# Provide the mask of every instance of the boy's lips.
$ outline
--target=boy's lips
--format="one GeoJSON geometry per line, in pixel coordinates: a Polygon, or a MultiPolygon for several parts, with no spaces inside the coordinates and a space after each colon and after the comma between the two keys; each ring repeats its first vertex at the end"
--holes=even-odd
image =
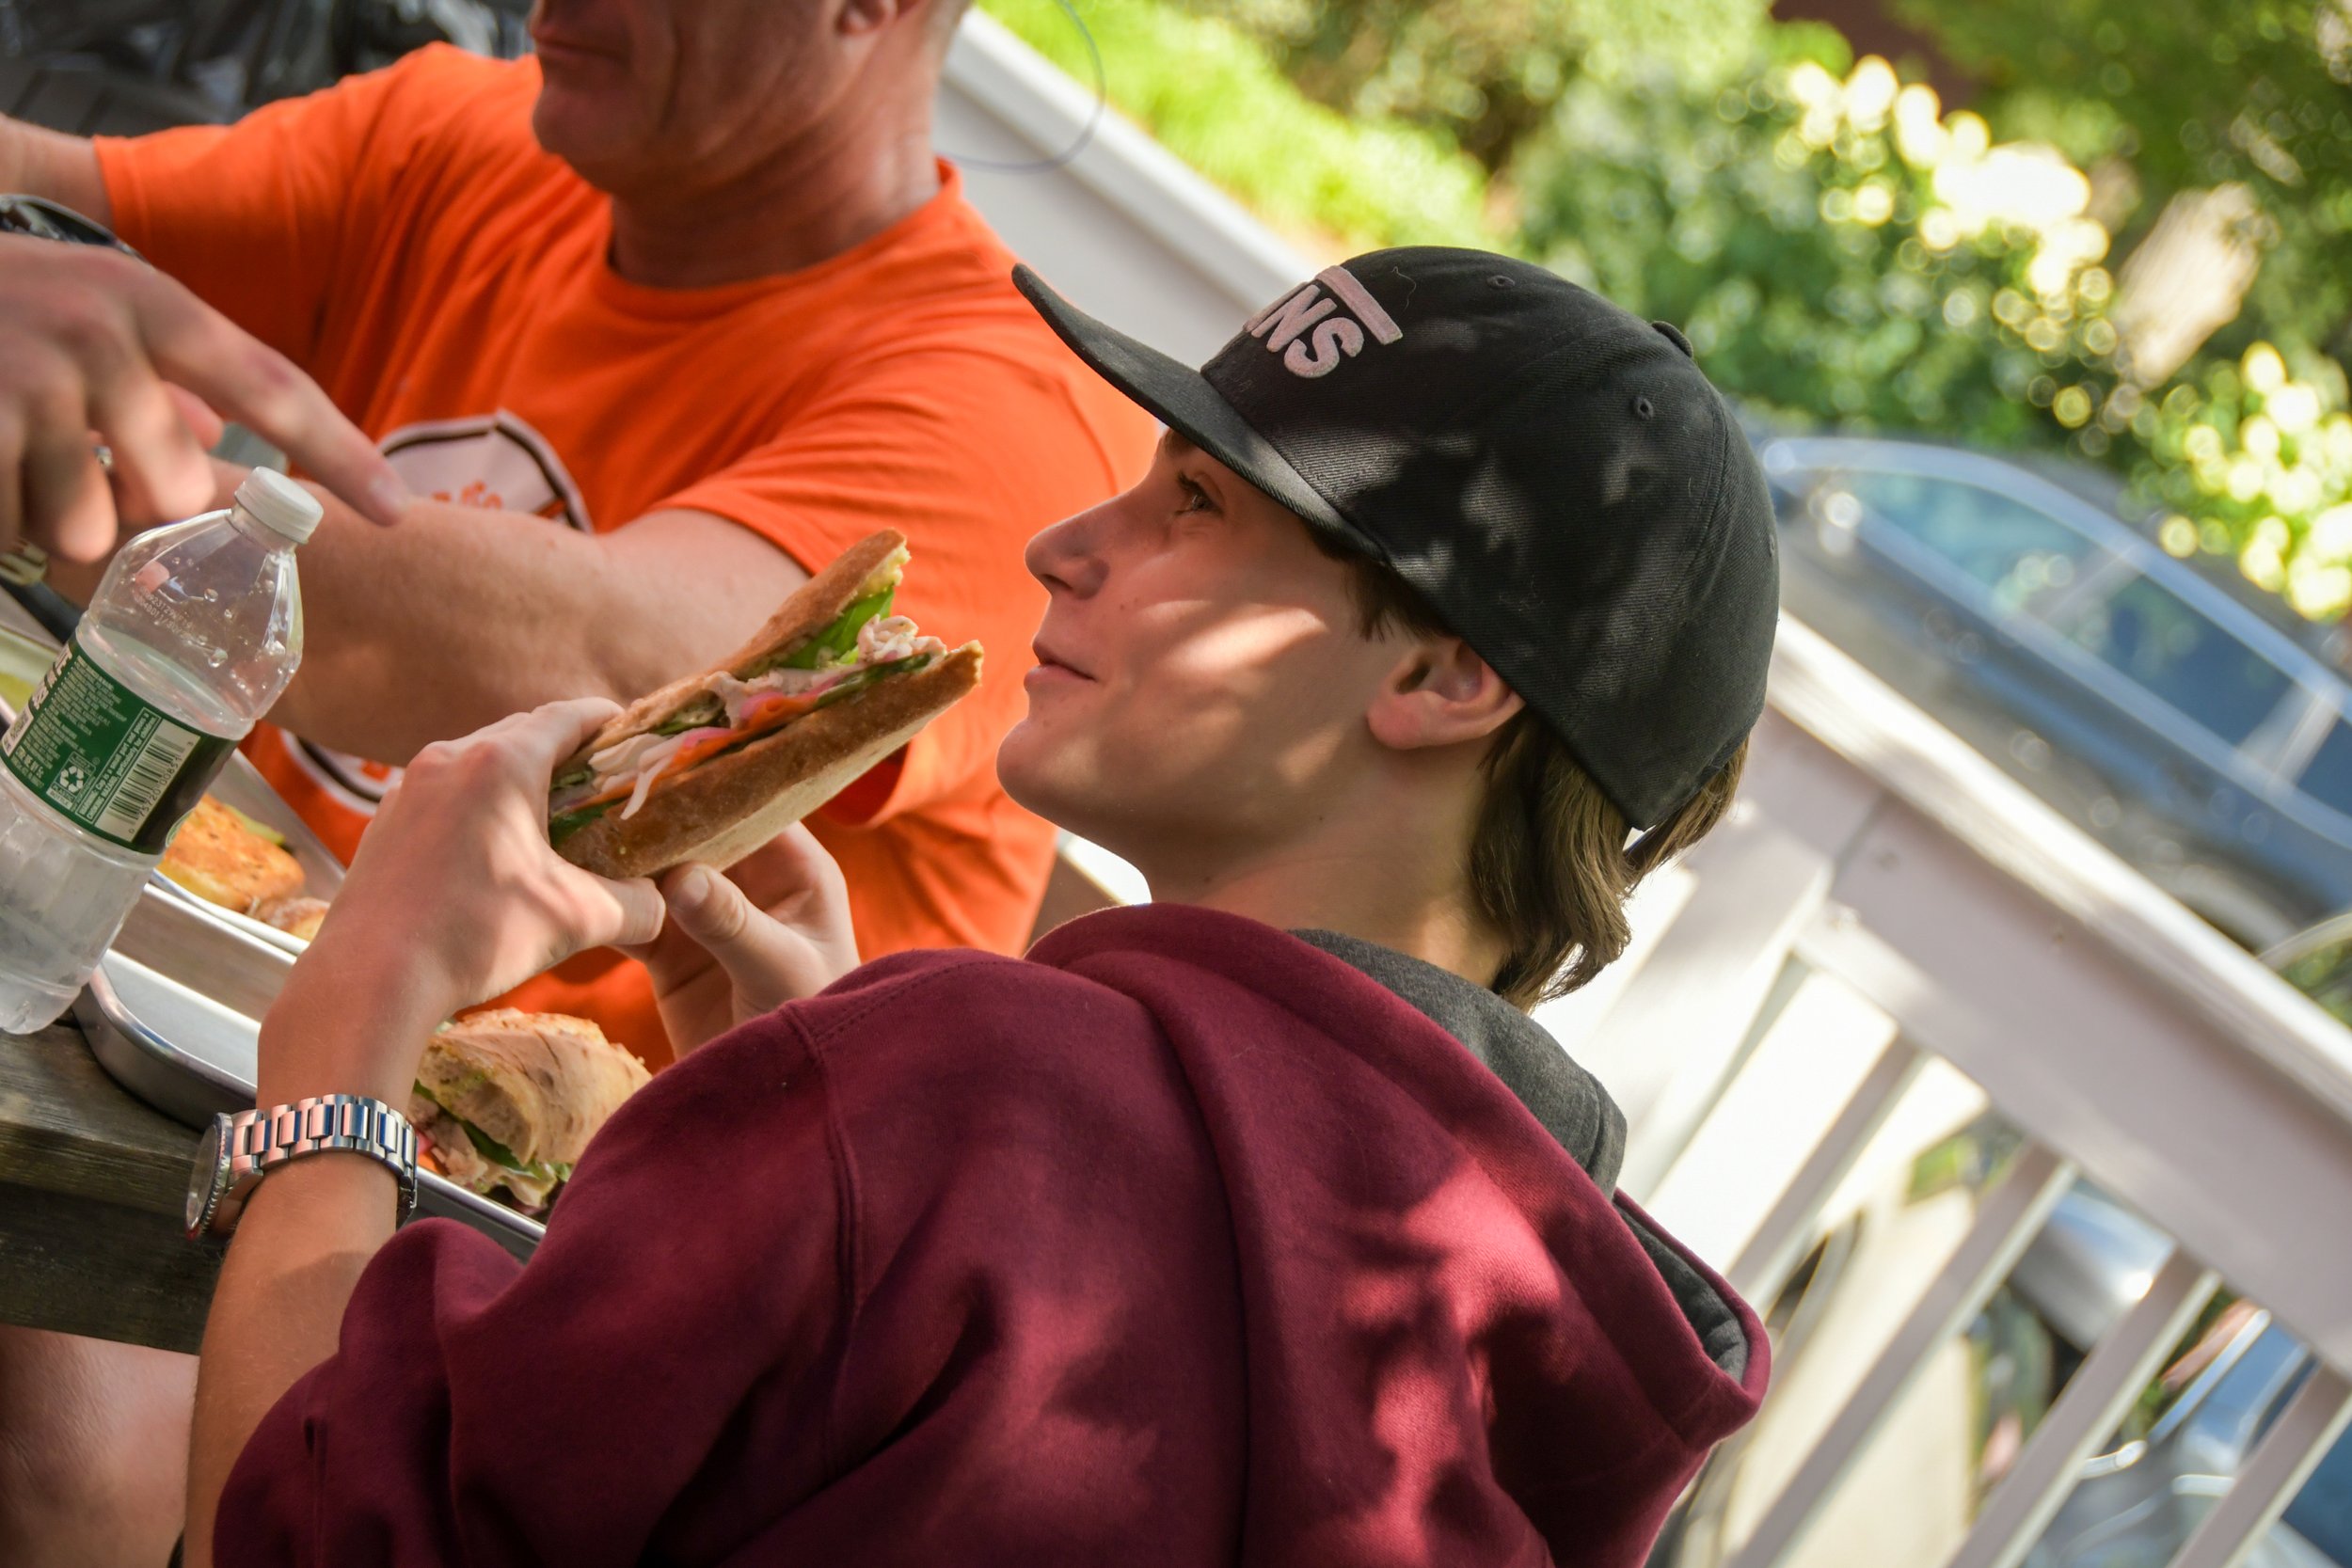
{"type": "Polygon", "coordinates": [[[1063,657],[1041,640],[1032,643],[1032,652],[1037,663],[1025,679],[1044,678],[1050,680],[1074,679],[1090,681],[1094,677],[1063,657]]]}

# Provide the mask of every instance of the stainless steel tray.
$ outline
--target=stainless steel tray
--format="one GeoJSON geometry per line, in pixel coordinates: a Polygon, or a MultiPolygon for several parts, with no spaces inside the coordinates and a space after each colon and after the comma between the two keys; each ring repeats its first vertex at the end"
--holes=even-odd
{"type": "MultiPolygon", "coordinates": [[[[208,906],[149,887],[74,1007],[93,1054],[112,1076],[135,1096],[187,1126],[199,1128],[215,1114],[254,1105],[259,1017],[278,994],[293,957],[240,930],[208,906]]],[[[457,1219],[489,1235],[516,1256],[528,1259],[545,1233],[541,1224],[426,1172],[420,1172],[420,1212],[457,1219]]]]}
{"type": "MultiPolygon", "coordinates": [[[[233,752],[207,792],[226,804],[283,836],[285,847],[304,871],[306,895],[330,901],[342,883],[344,869],[301,816],[281,800],[248,759],[240,752],[233,752]]],[[[150,883],[162,893],[286,954],[299,954],[307,944],[303,940],[238,912],[204,901],[157,872],[150,873],[150,883]]]]}

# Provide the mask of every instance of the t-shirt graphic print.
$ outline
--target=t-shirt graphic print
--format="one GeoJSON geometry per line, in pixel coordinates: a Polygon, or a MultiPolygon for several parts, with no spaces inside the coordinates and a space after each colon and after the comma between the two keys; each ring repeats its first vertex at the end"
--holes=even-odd
{"type": "MultiPolygon", "coordinates": [[[[501,410],[487,416],[411,423],[388,435],[378,444],[411,494],[427,499],[497,511],[531,514],[583,532],[594,532],[586,502],[552,445],[517,414],[501,410]]],[[[398,768],[309,741],[280,729],[271,735],[287,757],[323,790],[351,811],[370,817],[401,773],[398,768]]]]}

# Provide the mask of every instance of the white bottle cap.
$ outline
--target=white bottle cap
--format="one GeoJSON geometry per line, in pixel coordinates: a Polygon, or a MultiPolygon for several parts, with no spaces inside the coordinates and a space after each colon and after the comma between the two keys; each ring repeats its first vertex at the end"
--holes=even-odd
{"type": "Polygon", "coordinates": [[[267,527],[298,546],[310,538],[323,514],[321,502],[311,492],[278,471],[258,467],[250,471],[235,493],[235,503],[267,527]]]}

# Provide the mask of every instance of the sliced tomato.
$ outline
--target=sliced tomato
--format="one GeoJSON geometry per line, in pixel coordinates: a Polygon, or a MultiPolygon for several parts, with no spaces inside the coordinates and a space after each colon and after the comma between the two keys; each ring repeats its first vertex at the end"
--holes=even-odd
{"type": "MultiPolygon", "coordinates": [[[[818,707],[823,692],[797,694],[763,692],[745,705],[740,723],[730,729],[710,728],[707,733],[696,731],[702,737],[673,752],[656,777],[661,778],[778,728],[818,707]]],[[[626,800],[633,791],[633,780],[614,784],[569,808],[577,810],[605,802],[626,800]]]]}
{"type": "Polygon", "coordinates": [[[735,732],[745,736],[758,734],[779,725],[786,721],[813,710],[821,692],[788,694],[778,692],[762,692],[745,704],[735,732]]]}

